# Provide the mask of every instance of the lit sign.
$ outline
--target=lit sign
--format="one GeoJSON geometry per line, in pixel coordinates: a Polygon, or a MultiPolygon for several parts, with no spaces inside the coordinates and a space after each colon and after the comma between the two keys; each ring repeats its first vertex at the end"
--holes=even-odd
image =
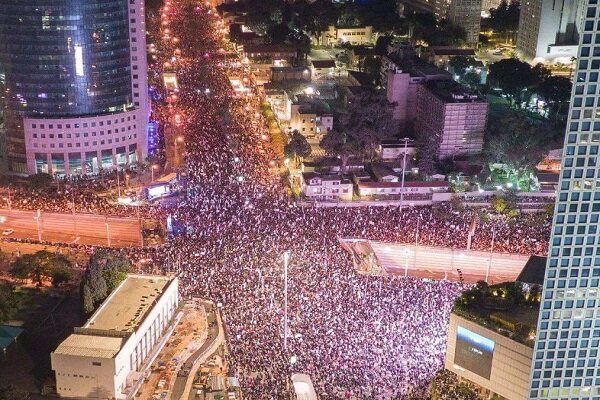
{"type": "Polygon", "coordinates": [[[75,71],[77,76],[84,76],[83,52],[82,46],[80,45],[76,45],[74,46],[75,56],[75,71]]]}
{"type": "Polygon", "coordinates": [[[459,326],[457,329],[456,348],[454,358],[455,364],[477,374],[486,379],[490,379],[495,342],[471,331],[465,328],[459,326]]]}

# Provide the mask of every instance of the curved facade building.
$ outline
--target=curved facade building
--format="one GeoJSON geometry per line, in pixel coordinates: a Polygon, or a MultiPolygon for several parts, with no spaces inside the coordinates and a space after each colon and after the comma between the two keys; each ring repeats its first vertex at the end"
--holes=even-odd
{"type": "Polygon", "coordinates": [[[147,96],[144,9],[143,0],[41,0],[33,2],[18,0],[0,0],[0,67],[6,75],[6,124],[7,164],[9,171],[17,173],[46,172],[56,174],[91,173],[120,164],[133,162],[145,156],[146,146],[147,96]],[[113,164],[104,161],[111,152],[113,164]],[[98,140],[82,140],[88,138],[98,135],[98,140]],[[96,163],[85,163],[86,159],[95,159],[96,163]],[[85,156],[97,152],[97,157],[85,156]],[[100,140],[100,132],[107,136],[100,140]],[[108,139],[109,132],[116,137],[108,139]],[[74,164],[69,160],[82,160],[74,164]],[[106,127],[107,123],[119,125],[106,127]]]}

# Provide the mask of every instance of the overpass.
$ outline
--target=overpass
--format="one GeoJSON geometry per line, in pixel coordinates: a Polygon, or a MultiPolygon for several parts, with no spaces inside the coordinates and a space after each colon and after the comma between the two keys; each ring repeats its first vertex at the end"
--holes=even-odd
{"type": "Polygon", "coordinates": [[[31,211],[0,209],[0,216],[3,221],[0,225],[0,230],[13,229],[13,233],[1,237],[46,241],[58,243],[74,243],[88,245],[117,247],[140,246],[142,242],[141,222],[138,218],[118,217],[110,217],[92,214],[68,213],[54,213],[42,211],[31,211]]]}
{"type": "Polygon", "coordinates": [[[358,270],[364,273],[370,273],[392,275],[405,275],[424,278],[474,282],[481,280],[487,280],[489,284],[515,280],[529,259],[529,256],[495,252],[489,252],[426,246],[417,246],[409,244],[389,243],[359,239],[344,238],[339,241],[345,249],[350,252],[358,270]]]}

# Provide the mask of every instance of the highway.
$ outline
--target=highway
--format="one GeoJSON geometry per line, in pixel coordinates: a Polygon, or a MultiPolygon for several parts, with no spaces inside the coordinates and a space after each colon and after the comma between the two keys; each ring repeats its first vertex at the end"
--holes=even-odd
{"type": "Polygon", "coordinates": [[[137,218],[110,217],[88,214],[67,214],[41,212],[39,220],[37,211],[29,211],[0,209],[0,215],[4,221],[0,225],[0,230],[13,229],[14,233],[1,237],[28,239],[47,241],[59,243],[75,243],[89,245],[119,247],[140,246],[142,240],[139,222],[137,218]]]}

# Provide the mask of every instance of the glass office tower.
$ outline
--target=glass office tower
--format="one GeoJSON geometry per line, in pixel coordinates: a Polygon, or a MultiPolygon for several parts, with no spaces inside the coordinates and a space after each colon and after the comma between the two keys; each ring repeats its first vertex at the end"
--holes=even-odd
{"type": "Polygon", "coordinates": [[[600,9],[599,0],[580,0],[584,7],[583,33],[580,37],[580,43],[563,155],[561,178],[554,218],[543,296],[541,304],[531,377],[530,399],[600,399],[600,297],[599,293],[600,275],[600,167],[598,160],[600,141],[600,9]]]}
{"type": "MultiPolygon", "coordinates": [[[[52,157],[58,160],[56,166],[62,165],[67,158],[67,143],[62,143],[64,151],[50,150],[59,148],[58,144],[51,141],[35,143],[43,134],[46,139],[64,137],[71,132],[75,138],[76,131],[70,132],[65,128],[68,123],[73,130],[76,123],[52,121],[46,124],[42,122],[26,124],[25,119],[52,119],[77,118],[90,127],[95,117],[126,112],[143,107],[147,104],[134,98],[134,87],[132,66],[138,61],[139,48],[145,50],[145,37],[132,47],[132,40],[145,31],[143,1],[119,0],[0,0],[0,66],[6,75],[6,93],[7,111],[6,120],[7,152],[9,167],[13,172],[40,172],[27,167],[26,153],[38,152],[49,165],[48,169],[57,172],[65,168],[52,168],[52,157]],[[40,126],[53,126],[53,131],[38,131],[40,126]],[[62,131],[57,129],[58,124],[63,125],[62,131]]],[[[146,79],[145,55],[142,67],[134,73],[146,79]]],[[[86,145],[82,140],[78,154],[92,147],[91,141],[86,145]]],[[[91,132],[76,132],[81,135],[92,136],[91,132]]],[[[103,140],[96,140],[98,147],[103,140]]],[[[72,146],[70,151],[78,150],[72,146]]]]}

